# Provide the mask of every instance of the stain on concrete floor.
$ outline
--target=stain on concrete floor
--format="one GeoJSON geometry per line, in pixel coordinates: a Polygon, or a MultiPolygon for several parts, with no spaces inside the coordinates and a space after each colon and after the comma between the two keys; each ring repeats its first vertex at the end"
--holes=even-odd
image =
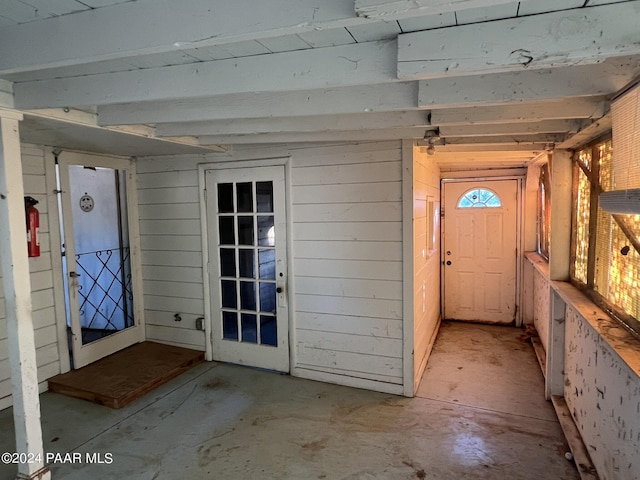
{"type": "MultiPolygon", "coordinates": [[[[442,479],[578,480],[579,476],[573,465],[564,458],[566,444],[555,417],[550,416],[541,385],[523,380],[520,368],[511,368],[514,362],[539,375],[539,366],[527,348],[513,350],[510,337],[522,333],[515,328],[498,332],[482,325],[444,325],[418,397],[412,399],[315,382],[241,367],[211,363],[199,366],[147,397],[118,411],[53,394],[42,395],[43,424],[47,451],[111,452],[114,460],[110,465],[52,465],[54,479],[83,480],[87,478],[114,479],[276,479],[442,479]],[[491,382],[470,397],[468,379],[477,376],[477,369],[493,376],[491,382]],[[497,355],[502,367],[488,361],[478,365],[488,354],[497,355]],[[470,376],[449,379],[451,372],[470,376]],[[447,355],[458,352],[455,362],[447,355]],[[499,353],[496,344],[510,353],[499,353]],[[482,345],[492,350],[483,355],[482,345]],[[459,383],[450,393],[451,382],[459,383]],[[509,404],[514,395],[522,398],[509,404]],[[540,403],[528,397],[541,397],[540,403]],[[464,346],[473,346],[471,354],[464,346]]],[[[0,449],[11,450],[11,432],[4,430],[0,436],[0,449]]],[[[0,426],[10,425],[10,410],[0,412],[0,426]]],[[[0,466],[0,479],[14,478],[15,472],[0,466]]]]}

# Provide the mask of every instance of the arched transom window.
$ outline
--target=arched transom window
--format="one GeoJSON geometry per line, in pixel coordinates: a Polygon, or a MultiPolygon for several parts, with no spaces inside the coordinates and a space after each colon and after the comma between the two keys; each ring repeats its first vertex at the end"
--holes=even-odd
{"type": "Polygon", "coordinates": [[[474,188],[464,193],[460,198],[457,205],[458,208],[496,208],[502,206],[501,200],[496,193],[488,189],[478,188],[474,188]]]}

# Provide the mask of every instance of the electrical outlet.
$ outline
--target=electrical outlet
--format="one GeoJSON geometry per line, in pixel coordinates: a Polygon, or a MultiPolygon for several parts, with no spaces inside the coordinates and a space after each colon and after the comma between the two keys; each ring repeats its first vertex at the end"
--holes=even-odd
{"type": "Polygon", "coordinates": [[[204,317],[199,317],[195,320],[195,324],[196,330],[204,331],[204,317]]]}

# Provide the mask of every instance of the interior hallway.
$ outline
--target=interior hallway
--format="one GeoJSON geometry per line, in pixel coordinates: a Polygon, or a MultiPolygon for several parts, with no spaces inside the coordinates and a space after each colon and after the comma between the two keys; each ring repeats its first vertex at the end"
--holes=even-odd
{"type": "MultiPolygon", "coordinates": [[[[50,393],[41,396],[45,452],[81,452],[82,463],[52,465],[53,479],[62,479],[247,479],[507,479],[579,479],[575,466],[563,457],[568,449],[551,405],[543,399],[543,381],[531,345],[518,339],[523,331],[513,328],[444,322],[417,397],[411,399],[300,379],[237,366],[212,363],[202,364],[119,411],[50,393]],[[85,454],[97,453],[112,454],[112,464],[87,464],[85,454]]],[[[0,452],[13,451],[13,424],[10,409],[0,412],[0,452]]],[[[0,464],[0,479],[12,479],[16,469],[0,464]]]]}

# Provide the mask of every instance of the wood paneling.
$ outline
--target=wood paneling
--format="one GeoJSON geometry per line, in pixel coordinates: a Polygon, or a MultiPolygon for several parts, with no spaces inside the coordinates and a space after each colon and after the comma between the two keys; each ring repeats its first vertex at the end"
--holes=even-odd
{"type": "Polygon", "coordinates": [[[402,282],[385,280],[366,280],[342,278],[307,277],[300,274],[296,278],[296,292],[299,294],[307,294],[332,297],[333,296],[350,297],[364,299],[382,299],[402,301],[402,282]]]}
{"type": "MultiPolygon", "coordinates": [[[[619,345],[626,343],[624,338],[630,336],[623,327],[612,320],[598,317],[607,317],[603,312],[597,312],[586,300],[583,306],[567,304],[565,321],[566,329],[565,340],[564,397],[600,478],[619,480],[636,477],[640,467],[640,396],[640,381],[636,372],[619,356],[619,345]],[[596,323],[597,327],[608,331],[618,345],[611,345],[583,314],[585,310],[598,319],[596,323]]],[[[634,349],[638,347],[630,345],[626,348],[634,349]]]]}
{"type": "MultiPolygon", "coordinates": [[[[60,373],[60,363],[57,341],[55,303],[53,285],[53,275],[60,274],[52,271],[51,262],[51,249],[48,232],[51,212],[48,212],[45,181],[44,148],[32,145],[22,145],[22,158],[25,195],[30,195],[39,201],[37,207],[40,213],[41,256],[28,259],[31,275],[32,305],[32,315],[35,331],[36,353],[39,381],[43,382],[52,376],[60,373]]],[[[0,278],[0,408],[10,405],[11,399],[10,377],[8,364],[6,310],[2,278],[0,278]]]]}
{"type": "Polygon", "coordinates": [[[350,334],[355,335],[362,334],[362,327],[363,323],[367,325],[367,333],[374,337],[380,337],[402,339],[402,320],[397,319],[375,318],[369,318],[361,316],[356,316],[338,315],[321,313],[297,312],[296,316],[298,329],[313,330],[319,332],[328,332],[350,334]]]}
{"type": "Polygon", "coordinates": [[[401,201],[400,188],[399,182],[384,181],[384,182],[350,184],[328,185],[306,185],[293,188],[293,195],[297,204],[311,204],[316,203],[319,194],[324,194],[326,203],[365,202],[397,202],[401,201]]]}
{"type": "Polygon", "coordinates": [[[369,222],[365,223],[343,222],[328,222],[298,223],[293,234],[294,240],[341,241],[351,240],[360,241],[399,242],[402,238],[402,222],[369,222]],[[328,228],[331,226],[335,228],[328,228]]]}
{"type": "Polygon", "coordinates": [[[377,144],[310,149],[292,156],[292,192],[294,275],[296,332],[295,365],[304,377],[370,388],[373,382],[386,385],[372,388],[389,392],[389,385],[402,384],[402,213],[401,155],[399,142],[381,142],[377,144]]]}
{"type": "Polygon", "coordinates": [[[296,271],[302,272],[305,276],[350,278],[364,280],[391,280],[402,281],[402,262],[364,261],[337,260],[321,259],[310,259],[298,258],[295,265],[296,271]]]}
{"type": "Polygon", "coordinates": [[[198,157],[167,157],[139,159],[136,163],[139,204],[146,333],[149,340],[203,350],[205,345],[204,332],[196,330],[195,318],[204,316],[201,227],[197,167],[198,157]],[[182,320],[176,322],[174,314],[179,314],[182,320]]]}
{"type": "MultiPolygon", "coordinates": [[[[292,325],[297,343],[293,350],[294,366],[305,377],[345,384],[395,392],[402,379],[402,230],[401,154],[399,141],[290,149],[291,213],[290,221],[293,262],[290,268],[289,297],[293,308],[292,325]]],[[[139,158],[137,163],[143,257],[143,269],[147,339],[204,350],[205,334],[195,329],[195,319],[204,312],[204,300],[201,235],[197,169],[202,157],[139,158]],[[181,313],[182,320],[176,323],[174,313],[181,313]]],[[[261,151],[263,158],[282,156],[282,152],[275,148],[261,151]]],[[[225,161],[237,159],[231,153],[224,156],[225,161]]]]}
{"type": "Polygon", "coordinates": [[[429,157],[414,148],[413,171],[413,245],[414,311],[414,390],[417,390],[436,336],[440,319],[440,230],[440,172],[435,162],[431,161],[429,157]],[[436,225],[434,251],[429,251],[427,239],[429,232],[429,225],[436,225]],[[433,212],[436,218],[428,218],[428,199],[434,202],[433,212]]]}

